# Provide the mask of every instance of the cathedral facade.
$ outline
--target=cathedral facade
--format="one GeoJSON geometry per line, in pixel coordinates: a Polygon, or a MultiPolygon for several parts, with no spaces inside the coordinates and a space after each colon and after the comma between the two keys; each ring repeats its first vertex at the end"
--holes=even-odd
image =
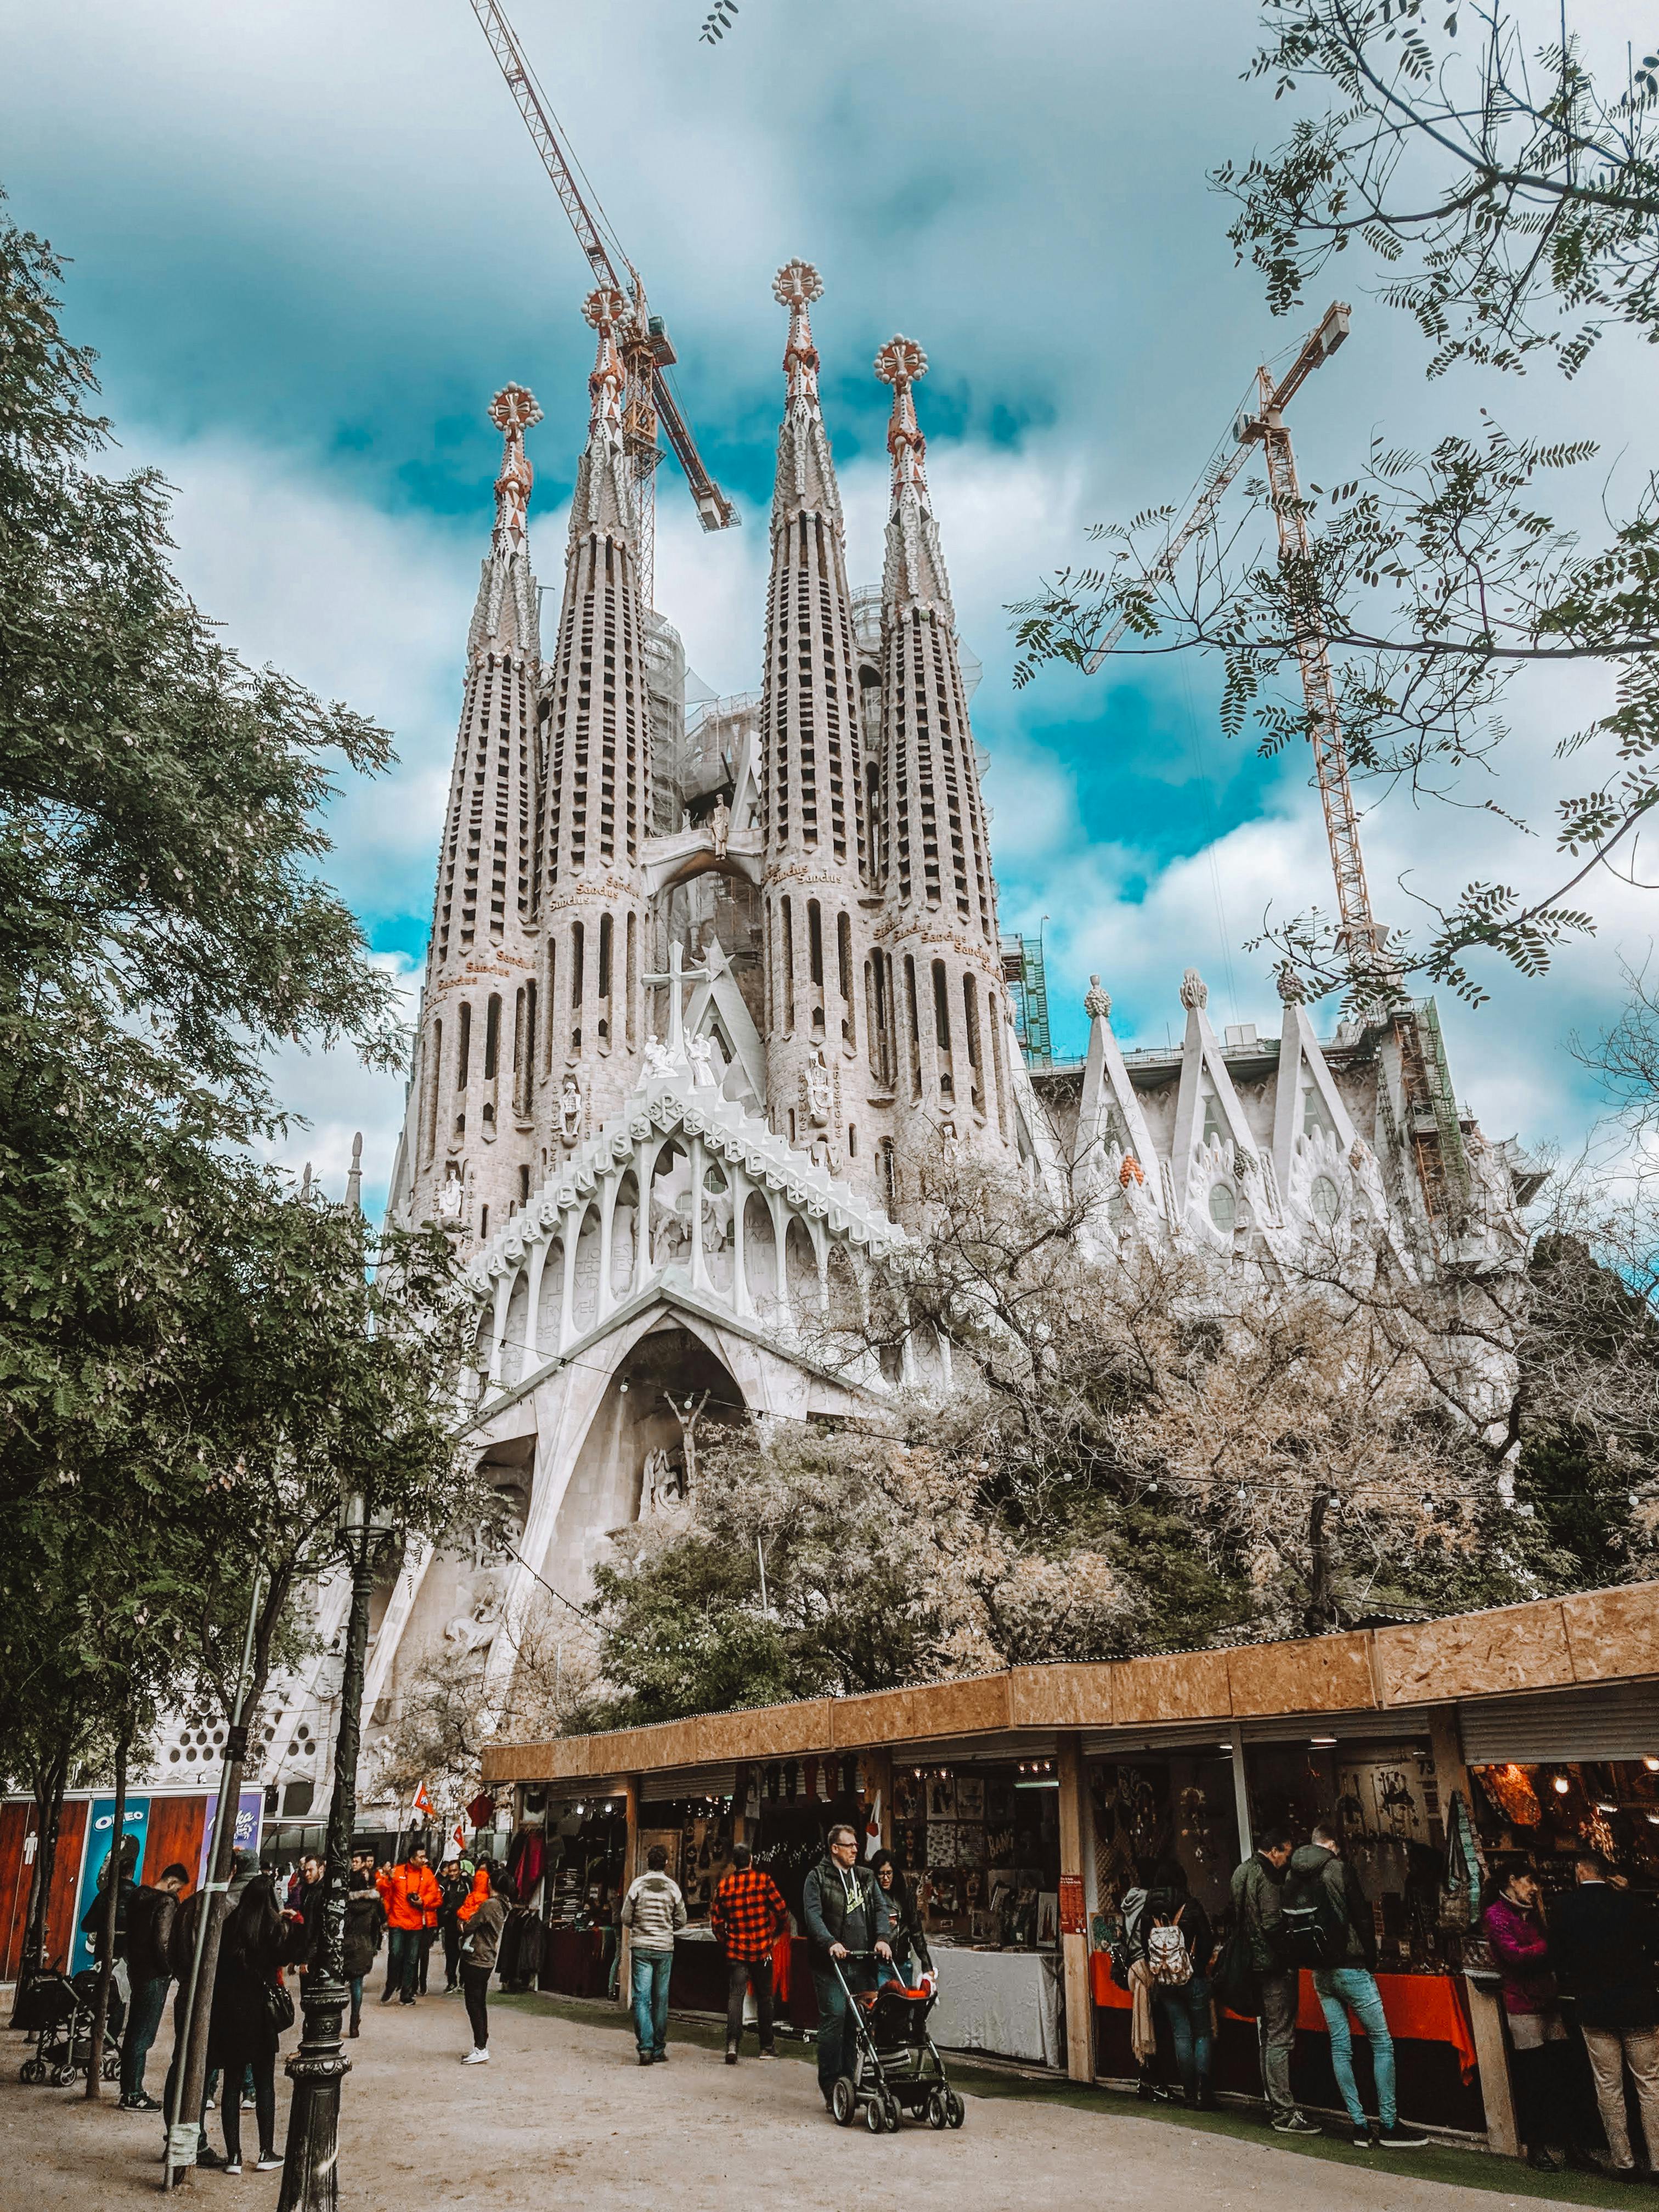
{"type": "MultiPolygon", "coordinates": [[[[1439,1263],[1454,1220],[1462,1264],[1512,1265],[1527,1165],[1456,1106],[1434,1018],[1349,1023],[1322,1042],[1289,977],[1279,1036],[1211,1026],[1202,979],[1186,970],[1180,1046],[1125,1054],[1096,978],[1082,1061],[1026,1065],[1005,977],[981,768],[915,400],[927,356],[902,336],[880,349],[874,370],[891,389],[890,498],[880,588],[854,589],[811,322],[819,279],[799,260],[774,285],[787,324],[760,687],[688,719],[680,641],[642,598],[635,480],[623,441],[619,294],[595,292],[588,434],[575,477],[556,627],[544,653],[527,531],[536,400],[510,384],[490,408],[504,441],[493,533],[472,622],[392,1217],[441,1223],[455,1239],[479,1307],[476,1357],[465,1379],[472,1443],[520,1525],[507,1563],[416,1549],[376,1601],[365,1719],[384,1724],[412,1669],[442,1654],[483,1656],[488,1699],[505,1692],[517,1645],[512,1626],[547,1588],[579,1604],[611,1531],[686,1503],[697,1419],[751,1412],[855,1418],[896,1385],[949,1372],[944,1347],[916,1346],[889,1372],[850,1347],[839,1358],[825,1319],[903,1249],[926,1159],[955,1153],[1036,1182],[1085,1175],[1101,1188],[1105,1237],[1191,1235],[1256,1265],[1310,1234],[1385,1245],[1407,1270],[1439,1263]]],[[[271,1746],[282,1816],[314,1815],[337,1661],[326,1656],[285,1695],[271,1746]]],[[[344,1592],[324,1592],[324,1640],[338,1630],[344,1592]]]]}

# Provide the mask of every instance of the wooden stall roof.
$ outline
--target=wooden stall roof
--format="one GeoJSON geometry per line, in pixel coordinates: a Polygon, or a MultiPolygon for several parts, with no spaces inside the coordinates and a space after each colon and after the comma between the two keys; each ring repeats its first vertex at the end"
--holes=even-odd
{"type": "Polygon", "coordinates": [[[483,1754],[486,1783],[574,1781],[1023,1730],[1049,1732],[1371,1711],[1382,1715],[1421,1705],[1659,1675],[1659,1583],[1646,1583],[1404,1626],[1289,1642],[1102,1662],[1020,1667],[978,1677],[841,1699],[811,1699],[539,1743],[494,1742],[483,1754]]]}

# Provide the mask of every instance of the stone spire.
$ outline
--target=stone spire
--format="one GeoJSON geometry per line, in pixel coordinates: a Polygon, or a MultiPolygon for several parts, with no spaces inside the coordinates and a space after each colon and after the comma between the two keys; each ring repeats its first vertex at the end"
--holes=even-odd
{"type": "Polygon", "coordinates": [[[575,476],[558,634],[541,696],[541,763],[533,908],[542,933],[534,1067],[538,1143],[537,1181],[620,1104],[642,1066],[646,907],[640,850],[649,827],[649,732],[644,630],[637,557],[637,518],[622,428],[623,374],[615,331],[626,306],[619,291],[605,286],[588,295],[583,313],[598,336],[587,440],[575,476]]]}
{"type": "Polygon", "coordinates": [[[1000,957],[995,894],[976,758],[958,659],[952,605],[925,471],[925,441],[917,421],[913,389],[928,365],[915,342],[897,335],[878,353],[874,371],[894,392],[889,432],[891,483],[883,580],[883,741],[874,880],[885,896],[882,933],[892,950],[901,1097],[912,1108],[905,1125],[925,1142],[924,1123],[998,1157],[1009,1154],[1015,1135],[1009,1056],[1013,1046],[1000,957]]]}
{"type": "Polygon", "coordinates": [[[443,839],[402,1159],[409,1218],[442,1218],[467,1243],[498,1230],[518,1200],[531,1145],[526,1034],[534,1012],[532,927],[534,726],[540,663],[537,586],[531,562],[526,520],[533,475],[523,441],[542,411],[526,388],[512,383],[495,394],[488,413],[504,440],[495,491],[495,522],[469,634],[465,689],[443,839]]]}
{"type": "Polygon", "coordinates": [[[783,366],[787,386],[772,510],[767,647],[760,715],[767,971],[768,1109],[774,1127],[837,1172],[875,1188],[878,1109],[870,1106],[871,1093],[887,1092],[884,1040],[870,1012],[876,989],[866,893],[859,665],[846,569],[842,514],[817,390],[818,362],[808,313],[823,289],[815,268],[797,258],[777,272],[773,295],[791,314],[783,366]]]}

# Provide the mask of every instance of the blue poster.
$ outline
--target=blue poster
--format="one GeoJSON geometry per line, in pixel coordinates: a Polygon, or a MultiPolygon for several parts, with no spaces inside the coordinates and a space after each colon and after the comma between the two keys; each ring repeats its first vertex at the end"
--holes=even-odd
{"type": "MultiPolygon", "coordinates": [[[[112,1796],[94,1799],[89,1811],[70,1958],[71,1975],[95,1964],[95,1946],[92,1936],[82,1932],[81,1923],[96,1897],[99,1877],[110,1855],[116,1802],[112,1796]]],[[[137,1840],[137,1859],[135,1869],[141,1867],[149,1808],[149,1796],[128,1796],[125,1808],[125,1834],[137,1840]]]]}
{"type": "MultiPolygon", "coordinates": [[[[258,1788],[241,1793],[236,1814],[234,1849],[237,1850],[258,1850],[264,1802],[264,1790],[258,1788]]],[[[196,1878],[198,1886],[206,1878],[217,1804],[217,1792],[212,1792],[207,1796],[204,1827],[196,1878]]]]}

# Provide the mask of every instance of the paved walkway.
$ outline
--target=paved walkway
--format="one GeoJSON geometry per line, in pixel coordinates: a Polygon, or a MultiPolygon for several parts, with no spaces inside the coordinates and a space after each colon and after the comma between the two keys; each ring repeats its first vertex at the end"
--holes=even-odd
{"type": "MultiPolygon", "coordinates": [[[[1054,2212],[1062,2206],[1234,2212],[1492,2212],[1505,2200],[1550,2201],[1523,2168],[1447,2151],[1365,2157],[1339,2143],[1293,2149],[1232,2117],[1152,2115],[1116,2097],[1036,2087],[962,2069],[969,2110],[963,2130],[939,2135],[908,2125],[896,2139],[839,2129],[823,2112],[809,2057],[797,2045],[778,2063],[724,2067],[714,2025],[673,2023],[666,2066],[639,2069],[631,2038],[615,2013],[532,1998],[491,2000],[492,2063],[462,2067],[469,2040],[459,1999],[433,1996],[413,2008],[382,2008],[371,1998],[345,2089],[341,2160],[343,2212],[410,2212],[410,2207],[489,2205],[492,2212],[575,2203],[589,2212],[714,2212],[762,2200],[878,2210],[929,2202],[981,2212],[1054,2212]],[[1476,2189],[1427,2175],[1480,2175],[1476,2189]]],[[[156,2200],[161,2130],[152,2118],[85,2104],[78,2089],[23,2088],[16,2079],[22,2039],[0,2037],[0,2212],[38,2212],[44,2203],[88,2212],[156,2200]]],[[[201,2170],[179,2202],[274,2212],[280,2176],[250,2169],[239,2179],[201,2170]]],[[[1581,2203],[1652,2208],[1654,2196],[1575,2175],[1561,2194],[1581,2203]]],[[[151,2056],[151,2090],[160,2093],[166,2042],[151,2056]]],[[[278,2148],[288,2100],[279,2071],[278,2148]]],[[[253,2115],[243,2114],[245,2148],[252,2152],[253,2115]]]]}

